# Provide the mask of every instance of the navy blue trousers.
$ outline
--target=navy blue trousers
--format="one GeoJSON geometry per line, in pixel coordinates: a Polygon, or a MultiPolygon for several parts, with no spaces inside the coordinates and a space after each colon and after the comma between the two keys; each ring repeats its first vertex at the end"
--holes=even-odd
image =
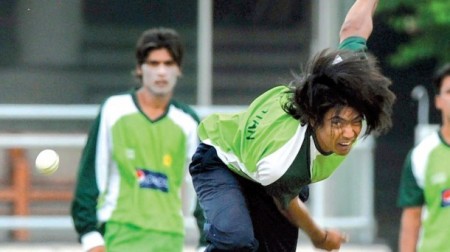
{"type": "MultiPolygon", "coordinates": [[[[296,250],[298,235],[298,229],[289,222],[278,210],[271,196],[267,194],[263,187],[259,184],[239,176],[232,172],[218,157],[214,148],[204,144],[200,144],[192,159],[189,169],[198,198],[206,219],[204,230],[206,239],[209,245],[205,251],[268,251],[279,252],[296,250]]],[[[308,198],[308,187],[304,187],[300,195],[303,201],[308,198]]]]}

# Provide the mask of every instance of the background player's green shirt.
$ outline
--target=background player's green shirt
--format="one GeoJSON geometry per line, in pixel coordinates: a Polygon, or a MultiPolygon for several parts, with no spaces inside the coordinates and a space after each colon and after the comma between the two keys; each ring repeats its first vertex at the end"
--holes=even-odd
{"type": "Polygon", "coordinates": [[[198,118],[190,108],[185,105],[172,101],[163,115],[155,120],[149,119],[140,109],[134,92],[110,97],[102,104],[100,113],[90,133],[88,141],[82,155],[80,166],[78,183],[72,209],[72,213],[76,229],[80,235],[97,230],[98,224],[109,222],[121,223],[145,229],[184,235],[184,228],[180,193],[185,174],[187,162],[194,152],[198,144],[196,129],[198,125],[198,118]]]}
{"type": "MultiPolygon", "coordinates": [[[[245,112],[234,114],[213,114],[201,122],[198,131],[199,137],[203,143],[213,146],[216,150],[219,158],[232,170],[242,176],[259,183],[266,187],[268,193],[277,198],[285,204],[298,195],[302,186],[325,179],[331,175],[346,157],[333,154],[324,154],[320,152],[308,125],[301,126],[300,122],[289,115],[282,108],[292,94],[287,94],[288,86],[278,86],[266,92],[253,101],[245,112]]],[[[341,43],[340,49],[345,49],[358,51],[366,49],[365,40],[359,37],[350,37],[341,43]]]]}
{"type": "Polygon", "coordinates": [[[450,247],[448,243],[448,239],[450,235],[449,223],[450,219],[450,146],[444,141],[440,132],[436,132],[426,138],[418,145],[410,151],[405,161],[400,187],[398,202],[399,207],[406,207],[423,206],[421,231],[417,251],[422,252],[436,251],[443,252],[450,251],[450,247]]]}

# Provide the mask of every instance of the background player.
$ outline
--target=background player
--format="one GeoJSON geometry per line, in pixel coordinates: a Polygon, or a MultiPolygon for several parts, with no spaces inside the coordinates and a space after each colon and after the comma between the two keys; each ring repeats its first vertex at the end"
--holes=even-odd
{"type": "Polygon", "coordinates": [[[174,88],[181,73],[181,65],[183,57],[183,47],[179,36],[176,31],[166,28],[156,28],[144,31],[137,43],[135,75],[141,84],[139,88],[107,98],[102,105],[99,115],[92,127],[81,159],[77,184],[71,212],[75,226],[85,251],[158,251],[181,252],[184,244],[184,229],[180,191],[185,175],[185,168],[198,143],[196,131],[199,119],[189,107],[172,99],[174,88]]]}
{"type": "Polygon", "coordinates": [[[441,116],[442,124],[439,130],[427,137],[409,152],[405,160],[403,172],[400,186],[398,204],[403,208],[399,242],[399,250],[402,252],[443,251],[450,251],[448,240],[450,236],[450,231],[448,227],[448,222],[450,219],[450,63],[445,65],[436,72],[432,82],[436,92],[435,99],[435,107],[441,111],[441,116]]]}

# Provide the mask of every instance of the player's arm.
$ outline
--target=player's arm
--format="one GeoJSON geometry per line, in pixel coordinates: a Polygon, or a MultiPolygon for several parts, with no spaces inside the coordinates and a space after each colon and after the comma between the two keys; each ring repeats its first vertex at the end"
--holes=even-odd
{"type": "Polygon", "coordinates": [[[363,38],[367,40],[372,32],[373,28],[373,15],[376,9],[377,4],[379,0],[356,0],[348,12],[343,23],[341,27],[340,34],[340,42],[342,42],[346,39],[354,36],[363,38]]]}
{"type": "Polygon", "coordinates": [[[321,249],[330,250],[339,249],[342,243],[346,242],[346,237],[340,233],[334,230],[326,230],[319,227],[314,221],[310,215],[305,205],[299,198],[300,197],[296,197],[290,201],[287,207],[283,208],[281,203],[275,197],[274,200],[277,206],[280,211],[292,224],[301,229],[307,234],[315,247],[321,249]]]}
{"type": "Polygon", "coordinates": [[[404,208],[402,213],[401,222],[399,242],[399,252],[412,252],[416,251],[416,247],[419,235],[421,224],[421,219],[422,207],[418,206],[416,207],[408,207],[404,208]]]}
{"type": "Polygon", "coordinates": [[[417,178],[413,171],[412,157],[414,150],[413,150],[408,153],[404,163],[403,168],[399,189],[398,200],[397,205],[403,209],[402,213],[400,230],[399,235],[399,252],[416,251],[416,247],[419,237],[419,233],[421,225],[422,206],[425,203],[424,192],[417,182],[417,178]]]}
{"type": "Polygon", "coordinates": [[[97,140],[100,122],[100,117],[99,115],[91,128],[87,142],[83,150],[80,162],[77,183],[71,207],[71,214],[76,231],[79,235],[79,239],[82,244],[84,251],[102,251],[100,250],[94,250],[103,246],[104,242],[103,238],[98,228],[98,223],[96,214],[97,200],[99,193],[96,180],[95,162],[96,158],[96,150],[97,140]]]}
{"type": "Polygon", "coordinates": [[[89,250],[87,251],[89,252],[106,252],[106,248],[103,246],[98,246],[93,248],[89,250]]]}

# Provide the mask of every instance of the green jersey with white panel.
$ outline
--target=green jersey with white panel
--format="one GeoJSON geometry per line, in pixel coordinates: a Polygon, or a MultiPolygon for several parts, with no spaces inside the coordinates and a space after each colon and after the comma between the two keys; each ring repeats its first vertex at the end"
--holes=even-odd
{"type": "Polygon", "coordinates": [[[141,110],[137,102],[135,91],[110,97],[102,104],[100,113],[90,133],[89,140],[85,147],[80,165],[79,180],[73,205],[73,216],[75,225],[80,235],[97,230],[99,224],[110,222],[121,223],[137,227],[143,229],[184,235],[184,227],[182,211],[181,188],[185,175],[186,167],[198,144],[198,138],[196,132],[199,119],[187,105],[171,101],[164,115],[155,120],[149,119],[141,110]]]}
{"type": "Polygon", "coordinates": [[[398,205],[404,208],[422,206],[422,221],[420,237],[417,247],[417,252],[423,252],[436,251],[443,252],[450,251],[450,247],[448,243],[448,239],[450,235],[449,223],[450,219],[450,145],[445,142],[440,132],[436,132],[426,138],[414,148],[410,152],[406,158],[400,186],[398,205]]]}
{"type": "MultiPolygon", "coordinates": [[[[234,114],[213,114],[203,120],[199,126],[198,133],[202,142],[212,146],[216,149],[218,157],[233,171],[242,176],[261,184],[266,187],[268,193],[277,198],[285,204],[298,195],[302,186],[325,179],[331,175],[337,167],[341,164],[345,157],[334,154],[324,154],[319,151],[310,127],[306,125],[302,126],[299,121],[292,117],[283,110],[283,105],[289,100],[288,86],[277,86],[266,92],[253,101],[245,112],[234,114]]],[[[365,39],[358,37],[350,37],[341,43],[340,49],[362,51],[366,49],[365,39]]]]}

